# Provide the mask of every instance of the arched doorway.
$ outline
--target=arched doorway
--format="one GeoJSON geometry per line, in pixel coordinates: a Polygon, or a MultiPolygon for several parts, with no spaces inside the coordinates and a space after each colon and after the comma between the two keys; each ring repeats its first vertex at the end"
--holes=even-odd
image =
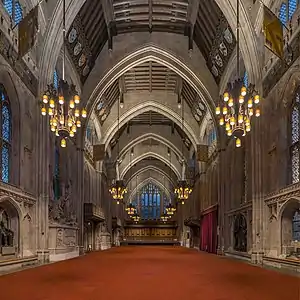
{"type": "Polygon", "coordinates": [[[18,254],[20,250],[20,231],[19,214],[17,210],[9,199],[0,202],[0,259],[2,257],[7,258],[7,256],[13,256],[18,254]]]}

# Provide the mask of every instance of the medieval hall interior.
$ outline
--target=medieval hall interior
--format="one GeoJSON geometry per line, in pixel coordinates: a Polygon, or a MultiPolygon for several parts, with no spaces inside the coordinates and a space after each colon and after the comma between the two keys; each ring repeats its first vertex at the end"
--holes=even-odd
{"type": "Polygon", "coordinates": [[[164,299],[263,300],[300,300],[300,0],[0,0],[0,298],[4,300],[141,299],[158,299],[160,294],[164,299]]]}

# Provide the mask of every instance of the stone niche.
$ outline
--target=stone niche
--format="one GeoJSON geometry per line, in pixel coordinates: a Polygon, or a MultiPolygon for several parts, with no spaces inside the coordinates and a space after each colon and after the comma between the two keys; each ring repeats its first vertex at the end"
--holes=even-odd
{"type": "Polygon", "coordinates": [[[73,258],[79,256],[78,235],[78,227],[73,226],[69,225],[55,224],[49,224],[49,257],[50,261],[58,261],[73,258]]]}

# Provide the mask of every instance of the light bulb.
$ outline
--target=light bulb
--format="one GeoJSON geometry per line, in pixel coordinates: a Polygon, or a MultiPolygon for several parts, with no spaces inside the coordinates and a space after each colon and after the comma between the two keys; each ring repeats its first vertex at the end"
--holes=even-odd
{"type": "Polygon", "coordinates": [[[229,93],[227,92],[224,93],[224,98],[223,98],[226,103],[229,99],[229,93]]]}
{"type": "Polygon", "coordinates": [[[228,102],[228,106],[231,107],[232,107],[234,102],[233,99],[234,98],[230,98],[228,102]]]}
{"type": "Polygon", "coordinates": [[[69,105],[69,106],[72,110],[75,106],[74,101],[72,100],[70,100],[69,105]]]}
{"type": "Polygon", "coordinates": [[[178,102],[178,109],[181,109],[181,102],[178,102]]]}
{"type": "Polygon", "coordinates": [[[43,95],[43,103],[46,104],[48,103],[48,96],[47,95],[43,95]]]}
{"type": "Polygon", "coordinates": [[[75,117],[79,117],[80,115],[79,109],[76,109],[74,113],[75,117]]]}
{"type": "Polygon", "coordinates": [[[246,96],[247,91],[246,87],[243,86],[241,89],[241,94],[243,97],[246,96]]]}
{"type": "Polygon", "coordinates": [[[232,130],[230,128],[227,132],[227,134],[228,136],[232,136],[232,130]]]}
{"type": "Polygon", "coordinates": [[[61,142],[60,144],[62,148],[64,148],[68,145],[66,145],[66,140],[67,139],[63,138],[62,137],[61,142]]]}
{"type": "Polygon", "coordinates": [[[57,125],[57,120],[58,119],[54,118],[52,120],[52,125],[56,127],[57,125]]]}
{"type": "Polygon", "coordinates": [[[257,104],[260,102],[260,98],[259,95],[255,95],[254,99],[254,103],[257,104]]]}
{"type": "Polygon", "coordinates": [[[238,123],[241,124],[243,123],[243,115],[239,115],[238,118],[238,123]]]}
{"type": "Polygon", "coordinates": [[[59,96],[59,104],[62,105],[64,104],[64,97],[63,96],[59,96]]]}
{"type": "Polygon", "coordinates": [[[260,116],[260,111],[261,110],[257,109],[255,111],[255,116],[258,117],[260,116]]]}
{"type": "Polygon", "coordinates": [[[242,104],[244,103],[244,97],[241,95],[239,98],[239,103],[242,104]]]}
{"type": "Polygon", "coordinates": [[[248,112],[249,116],[253,116],[253,109],[251,108],[252,109],[248,109],[248,112]]]}
{"type": "Polygon", "coordinates": [[[120,102],[120,108],[122,109],[124,107],[124,103],[122,102],[120,102]]]}
{"type": "Polygon", "coordinates": [[[224,118],[222,116],[219,121],[219,123],[221,126],[224,125],[224,118]]]}
{"type": "Polygon", "coordinates": [[[82,117],[85,118],[87,117],[87,113],[85,109],[82,109],[82,117]]]}
{"type": "Polygon", "coordinates": [[[227,112],[227,107],[223,107],[223,115],[226,115],[228,111],[227,112]]]}
{"type": "Polygon", "coordinates": [[[77,129],[76,125],[72,125],[72,130],[75,134],[77,130],[77,129]]]}
{"type": "Polygon", "coordinates": [[[47,112],[45,107],[42,107],[41,110],[41,114],[44,116],[46,116],[47,112]]]}
{"type": "Polygon", "coordinates": [[[59,137],[59,133],[57,129],[56,132],[57,133],[55,133],[57,137],[59,137]]]}
{"type": "Polygon", "coordinates": [[[226,131],[229,131],[230,129],[230,124],[227,122],[225,126],[226,131]]]}
{"type": "Polygon", "coordinates": [[[78,128],[81,127],[81,121],[79,120],[77,120],[76,125],[78,128]]]}
{"type": "Polygon", "coordinates": [[[51,129],[52,132],[55,132],[56,131],[56,127],[52,125],[50,129],[51,129]]]}
{"type": "Polygon", "coordinates": [[[215,114],[216,112],[216,115],[219,115],[221,111],[220,107],[218,105],[216,108],[215,114]]]}
{"type": "Polygon", "coordinates": [[[248,105],[247,103],[248,108],[252,108],[253,106],[253,101],[254,100],[250,99],[248,101],[248,105]]]}
{"type": "Polygon", "coordinates": [[[79,104],[80,103],[80,99],[79,95],[75,95],[74,98],[74,100],[75,104],[79,104]]]}
{"type": "Polygon", "coordinates": [[[70,128],[73,124],[72,119],[70,118],[68,118],[68,125],[70,128]]]}
{"type": "Polygon", "coordinates": [[[235,119],[236,118],[232,117],[230,119],[230,125],[233,125],[231,126],[235,125],[235,119]]]}
{"type": "Polygon", "coordinates": [[[236,145],[237,149],[239,147],[241,147],[241,141],[238,137],[236,140],[236,145]]]}
{"type": "Polygon", "coordinates": [[[54,99],[50,99],[49,104],[50,108],[54,108],[55,106],[55,104],[54,99]]]}
{"type": "Polygon", "coordinates": [[[251,129],[250,125],[247,125],[246,128],[246,132],[250,132],[251,130],[251,129]]]}
{"type": "Polygon", "coordinates": [[[245,120],[245,125],[248,126],[250,125],[250,120],[251,119],[247,118],[245,120]]]}
{"type": "Polygon", "coordinates": [[[48,115],[51,116],[53,115],[53,109],[50,107],[48,110],[48,115]]]}
{"type": "Polygon", "coordinates": [[[70,137],[74,137],[74,132],[72,131],[70,131],[69,134],[70,137]]]}
{"type": "Polygon", "coordinates": [[[64,125],[64,117],[62,114],[60,117],[59,123],[62,125],[64,125]]]}

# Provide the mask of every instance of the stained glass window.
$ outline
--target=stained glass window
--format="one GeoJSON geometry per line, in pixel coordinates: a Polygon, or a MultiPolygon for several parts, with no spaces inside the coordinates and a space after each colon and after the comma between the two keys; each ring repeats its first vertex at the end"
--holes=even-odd
{"type": "Polygon", "coordinates": [[[245,87],[248,87],[248,73],[246,72],[244,73],[243,82],[245,87]]]}
{"type": "Polygon", "coordinates": [[[299,136],[300,132],[299,128],[300,124],[299,119],[299,107],[300,105],[299,100],[300,96],[298,91],[295,96],[295,100],[291,113],[291,146],[290,150],[291,156],[291,166],[292,172],[291,176],[292,182],[293,183],[299,182],[300,178],[299,174],[300,170],[300,167],[299,162],[300,164],[299,155],[299,136]]]}
{"type": "Polygon", "coordinates": [[[295,240],[300,241],[300,210],[297,210],[294,214],[292,221],[292,232],[293,240],[295,240]]]}
{"type": "Polygon", "coordinates": [[[289,20],[292,18],[297,8],[297,1],[299,0],[289,0],[288,3],[288,14],[289,20]]]}
{"type": "Polygon", "coordinates": [[[16,23],[14,24],[19,24],[19,23],[23,18],[23,12],[22,7],[19,1],[7,0],[2,0],[4,6],[8,13],[11,18],[15,18],[12,20],[16,23]]]}
{"type": "Polygon", "coordinates": [[[282,24],[286,25],[287,21],[287,7],[286,3],[282,3],[280,7],[279,14],[279,18],[282,24]]]}
{"type": "Polygon", "coordinates": [[[140,192],[140,206],[139,204],[140,211],[140,215],[142,219],[159,219],[161,214],[161,191],[157,186],[152,183],[148,183],[146,186],[144,186],[140,192]]]}
{"type": "Polygon", "coordinates": [[[53,77],[53,84],[56,90],[57,88],[58,90],[59,79],[58,75],[57,70],[54,70],[53,77]]]}
{"type": "Polygon", "coordinates": [[[208,135],[208,145],[211,145],[216,139],[216,131],[214,127],[212,127],[209,132],[208,135]]]}
{"type": "Polygon", "coordinates": [[[1,143],[1,178],[2,182],[8,183],[10,179],[10,175],[11,145],[11,114],[10,103],[3,85],[0,85],[0,96],[1,100],[0,104],[1,112],[0,116],[1,118],[1,137],[0,135],[1,143]]]}

